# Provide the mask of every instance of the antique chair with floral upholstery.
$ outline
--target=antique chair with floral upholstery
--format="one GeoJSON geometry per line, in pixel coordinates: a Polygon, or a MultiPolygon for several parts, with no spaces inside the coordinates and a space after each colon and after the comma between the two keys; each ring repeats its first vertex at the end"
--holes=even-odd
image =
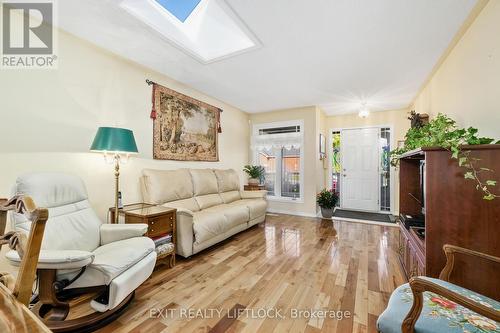
{"type": "MultiPolygon", "coordinates": [[[[391,295],[387,309],[381,314],[377,322],[378,331],[383,333],[410,332],[422,333],[495,332],[500,332],[500,302],[448,282],[454,266],[454,259],[455,253],[476,257],[480,259],[490,261],[499,266],[498,272],[500,273],[500,258],[451,245],[444,245],[443,249],[446,255],[447,261],[438,279],[425,277],[413,277],[408,284],[404,284],[397,288],[391,295]]],[[[487,278],[499,279],[500,275],[487,278]]]]}
{"type": "MultiPolygon", "coordinates": [[[[147,229],[147,224],[103,224],[90,206],[85,185],[78,177],[59,173],[38,173],[21,176],[17,179],[14,191],[15,196],[30,196],[38,207],[45,207],[48,215],[38,260],[34,263],[37,269],[38,285],[38,294],[33,296],[32,303],[36,302],[32,310],[54,332],[95,329],[107,323],[118,315],[131,302],[136,288],[149,278],[155,266],[156,256],[154,242],[149,238],[143,236],[147,229]],[[95,312],[80,317],[70,314],[72,304],[81,303],[83,300],[90,300],[90,306],[95,312]],[[69,302],[74,297],[80,297],[77,302],[69,302]]],[[[32,221],[22,214],[12,213],[11,218],[15,231],[20,234],[29,234],[33,226],[32,221]]],[[[22,261],[18,251],[12,250],[5,255],[15,265],[20,265],[22,261]]],[[[31,292],[31,282],[28,288],[31,292]]]]}

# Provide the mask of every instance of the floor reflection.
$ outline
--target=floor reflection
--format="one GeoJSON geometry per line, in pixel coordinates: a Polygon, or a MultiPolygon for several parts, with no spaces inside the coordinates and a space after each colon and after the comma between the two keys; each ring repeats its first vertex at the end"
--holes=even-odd
{"type": "Polygon", "coordinates": [[[298,257],[301,253],[301,234],[300,230],[291,228],[280,228],[281,232],[277,235],[276,230],[276,226],[273,225],[265,227],[266,253],[266,258],[271,258],[276,256],[280,254],[286,254],[293,257],[298,257]],[[278,253],[278,249],[280,249],[280,253],[278,253]]]}
{"type": "Polygon", "coordinates": [[[266,257],[269,258],[276,256],[276,227],[273,225],[270,226],[266,225],[265,228],[266,251],[266,257]]]}
{"type": "Polygon", "coordinates": [[[335,254],[339,237],[335,224],[330,220],[318,219],[314,228],[304,229],[301,223],[293,223],[273,224],[265,225],[264,230],[266,247],[265,252],[267,258],[272,258],[281,255],[285,255],[291,257],[298,257],[302,255],[308,246],[313,246],[319,249],[325,247],[325,249],[329,248],[329,255],[333,258],[335,254]],[[304,240],[310,238],[312,233],[317,241],[317,243],[311,244],[304,243],[304,240]]]}
{"type": "Polygon", "coordinates": [[[296,257],[300,256],[301,250],[301,234],[300,230],[295,229],[291,229],[285,228],[282,232],[282,242],[283,252],[291,256],[296,257]]]}

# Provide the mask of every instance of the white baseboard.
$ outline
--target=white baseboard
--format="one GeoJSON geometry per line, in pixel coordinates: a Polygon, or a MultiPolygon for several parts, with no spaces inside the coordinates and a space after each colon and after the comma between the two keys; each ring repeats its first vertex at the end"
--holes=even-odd
{"type": "Polygon", "coordinates": [[[294,212],[285,210],[269,209],[268,208],[267,213],[283,214],[288,215],[292,215],[304,217],[310,217],[315,218],[319,216],[314,214],[303,212],[294,212]]]}

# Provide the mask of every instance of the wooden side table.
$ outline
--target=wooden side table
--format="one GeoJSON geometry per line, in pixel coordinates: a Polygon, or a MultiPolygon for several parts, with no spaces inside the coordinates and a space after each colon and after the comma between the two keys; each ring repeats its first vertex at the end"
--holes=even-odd
{"type": "MultiPolygon", "coordinates": [[[[121,209],[118,210],[119,217],[119,221],[124,219],[124,223],[143,223],[148,225],[146,236],[154,239],[169,234],[172,236],[173,250],[166,253],[162,253],[158,254],[156,266],[162,263],[166,263],[171,267],[175,266],[176,238],[176,209],[159,206],[153,204],[141,203],[126,205],[121,209]]],[[[111,221],[114,221],[115,208],[113,207],[109,209],[111,217],[111,221]]]]}
{"type": "Polygon", "coordinates": [[[249,185],[244,185],[244,190],[247,191],[256,191],[265,190],[265,185],[255,185],[247,184],[249,185]]]}

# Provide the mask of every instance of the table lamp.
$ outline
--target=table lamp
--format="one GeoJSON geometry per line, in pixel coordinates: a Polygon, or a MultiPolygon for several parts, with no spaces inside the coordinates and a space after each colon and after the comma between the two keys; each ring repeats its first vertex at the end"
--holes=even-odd
{"type": "Polygon", "coordinates": [[[114,221],[111,223],[118,223],[118,202],[120,165],[121,155],[127,155],[139,153],[138,151],[132,130],[112,127],[99,127],[90,149],[91,151],[104,153],[106,157],[108,153],[113,155],[115,166],[115,208],[114,221]]]}

